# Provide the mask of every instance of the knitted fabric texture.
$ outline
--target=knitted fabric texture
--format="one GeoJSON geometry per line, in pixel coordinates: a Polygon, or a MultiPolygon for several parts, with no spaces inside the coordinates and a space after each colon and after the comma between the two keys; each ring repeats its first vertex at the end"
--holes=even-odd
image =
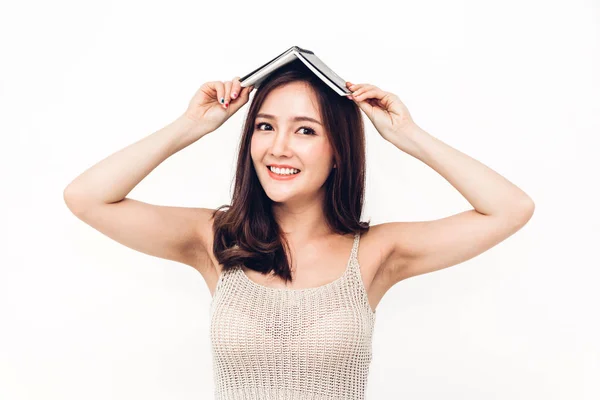
{"type": "Polygon", "coordinates": [[[210,306],[210,332],[216,400],[269,399],[302,400],[340,399],[351,400],[364,399],[372,353],[372,338],[376,315],[370,306],[360,272],[357,256],[360,234],[356,234],[351,253],[344,274],[333,282],[314,288],[300,289],[270,288],[252,281],[239,266],[220,275],[210,306]]]}

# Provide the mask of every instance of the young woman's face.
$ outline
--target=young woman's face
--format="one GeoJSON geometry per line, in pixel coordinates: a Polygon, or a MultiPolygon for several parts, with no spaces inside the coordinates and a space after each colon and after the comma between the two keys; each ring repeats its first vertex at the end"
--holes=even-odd
{"type": "MultiPolygon", "coordinates": [[[[275,202],[285,202],[290,199],[310,199],[316,195],[325,182],[331,171],[333,164],[333,153],[319,114],[317,99],[309,86],[301,82],[294,82],[271,91],[262,105],[254,122],[254,131],[251,141],[251,157],[260,182],[269,198],[275,202]],[[286,175],[279,179],[275,172],[270,172],[268,166],[273,164],[286,165],[301,171],[293,176],[286,175]],[[307,117],[318,121],[304,120],[293,120],[297,117],[307,117]]],[[[290,172],[285,170],[276,172],[290,172]]]]}

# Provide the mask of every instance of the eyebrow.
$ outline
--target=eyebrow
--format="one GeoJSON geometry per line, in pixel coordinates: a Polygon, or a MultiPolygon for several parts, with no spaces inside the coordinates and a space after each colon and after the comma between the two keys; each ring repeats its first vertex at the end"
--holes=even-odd
{"type": "MultiPolygon", "coordinates": [[[[291,121],[310,121],[321,125],[323,124],[319,121],[310,117],[304,116],[298,116],[290,118],[291,121]]],[[[259,113],[256,117],[261,117],[269,119],[275,119],[275,116],[268,114],[263,113],[259,113]]]]}

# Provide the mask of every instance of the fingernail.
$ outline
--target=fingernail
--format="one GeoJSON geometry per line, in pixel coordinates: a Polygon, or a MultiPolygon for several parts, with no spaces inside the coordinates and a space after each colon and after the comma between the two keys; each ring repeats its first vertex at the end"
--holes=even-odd
{"type": "Polygon", "coordinates": [[[229,103],[227,103],[229,102],[225,103],[225,108],[228,108],[229,103]]]}
{"type": "Polygon", "coordinates": [[[234,94],[233,92],[231,97],[235,99],[237,97],[237,93],[234,92],[234,94]]]}
{"type": "Polygon", "coordinates": [[[224,102],[224,100],[223,96],[220,100],[220,101],[223,105],[224,102]]]}

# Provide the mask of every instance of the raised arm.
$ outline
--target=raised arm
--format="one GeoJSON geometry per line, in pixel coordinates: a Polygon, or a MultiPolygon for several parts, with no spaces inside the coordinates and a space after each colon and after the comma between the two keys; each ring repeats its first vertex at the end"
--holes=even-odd
{"type": "Polygon", "coordinates": [[[238,79],[234,77],[234,81],[206,83],[198,90],[185,113],[163,128],[109,156],[91,167],[71,182],[64,190],[64,200],[70,210],[81,220],[107,236],[124,245],[140,252],[190,265],[204,273],[212,264],[208,256],[207,239],[212,232],[211,218],[213,210],[206,208],[197,208],[158,206],[127,198],[127,194],[154,169],[169,157],[217,128],[247,102],[252,88],[240,88],[238,79]],[[233,92],[240,94],[231,100],[233,92]]]}

